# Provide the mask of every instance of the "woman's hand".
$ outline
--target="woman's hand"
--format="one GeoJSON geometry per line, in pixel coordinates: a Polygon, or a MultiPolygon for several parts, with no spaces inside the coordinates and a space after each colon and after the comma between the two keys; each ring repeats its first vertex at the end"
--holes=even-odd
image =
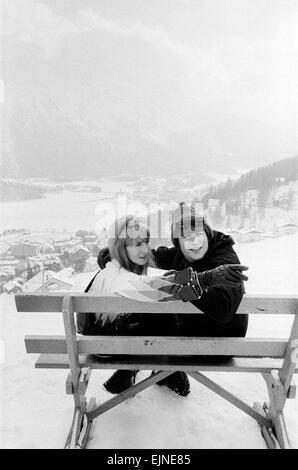
{"type": "Polygon", "coordinates": [[[174,270],[167,271],[167,272],[163,274],[163,277],[166,277],[174,275],[179,271],[172,269],[174,270]]]}
{"type": "Polygon", "coordinates": [[[100,268],[103,269],[105,268],[107,263],[111,261],[111,260],[108,248],[104,248],[102,249],[101,249],[98,255],[97,262],[100,268]]]}

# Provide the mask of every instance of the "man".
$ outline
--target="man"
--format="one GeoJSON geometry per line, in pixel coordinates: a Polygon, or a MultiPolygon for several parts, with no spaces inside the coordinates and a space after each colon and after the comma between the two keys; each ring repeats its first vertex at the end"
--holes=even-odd
{"type": "MultiPolygon", "coordinates": [[[[195,206],[182,203],[172,212],[171,237],[174,248],[160,247],[153,251],[157,265],[162,269],[181,271],[189,267],[199,274],[199,281],[203,291],[197,300],[191,302],[207,315],[181,315],[187,333],[193,333],[195,329],[200,336],[237,336],[244,337],[247,331],[248,315],[235,315],[243,296],[244,290],[242,281],[248,280],[246,276],[237,273],[248,268],[241,265],[238,256],[233,248],[234,242],[230,236],[214,230],[206,223],[204,217],[196,210],[195,206]],[[235,286],[232,277],[229,284],[227,277],[221,283],[219,270],[214,272],[220,279],[213,279],[208,276],[208,272],[225,265],[230,265],[228,269],[233,273],[231,269],[235,264],[235,286]]],[[[227,271],[223,268],[223,278],[227,271]]]]}
{"type": "MultiPolygon", "coordinates": [[[[242,272],[246,267],[241,265],[238,256],[233,248],[234,242],[231,237],[222,233],[211,229],[200,212],[192,205],[180,203],[172,213],[171,232],[171,238],[174,246],[170,248],[162,246],[152,251],[157,265],[161,269],[170,270],[168,279],[173,283],[173,290],[170,286],[170,292],[183,301],[190,301],[206,315],[175,315],[176,328],[171,321],[171,334],[190,336],[244,337],[246,333],[248,324],[248,315],[235,314],[238,308],[244,293],[243,282],[248,279],[242,272]],[[184,279],[189,275],[188,282],[184,279]]],[[[135,371],[116,371],[110,379],[105,384],[106,388],[113,393],[118,393],[133,384],[135,379],[135,371]]],[[[191,389],[187,375],[183,372],[175,372],[161,381],[159,385],[165,385],[182,396],[186,396],[191,389]]],[[[166,315],[158,322],[145,314],[135,334],[162,334],[167,330],[166,315]]],[[[101,250],[98,259],[99,266],[103,268],[109,259],[107,250],[101,250]]]]}

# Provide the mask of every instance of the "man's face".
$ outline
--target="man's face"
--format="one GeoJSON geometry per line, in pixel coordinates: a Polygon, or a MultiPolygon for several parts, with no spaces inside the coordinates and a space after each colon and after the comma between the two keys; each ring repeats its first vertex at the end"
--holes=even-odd
{"type": "Polygon", "coordinates": [[[205,232],[203,228],[198,231],[190,231],[186,232],[183,236],[179,238],[179,242],[181,250],[185,257],[188,261],[193,262],[202,259],[206,253],[208,249],[208,239],[205,232]]]}

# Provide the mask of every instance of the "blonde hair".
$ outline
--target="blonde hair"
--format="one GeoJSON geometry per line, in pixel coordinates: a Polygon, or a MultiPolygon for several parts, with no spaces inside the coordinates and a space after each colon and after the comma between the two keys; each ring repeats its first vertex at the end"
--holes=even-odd
{"type": "MultiPolygon", "coordinates": [[[[134,263],[128,258],[126,248],[131,242],[137,238],[142,238],[137,236],[137,231],[134,235],[132,231],[136,229],[138,231],[140,225],[145,226],[144,221],[139,217],[132,215],[127,215],[115,220],[115,221],[110,228],[108,246],[111,259],[116,259],[122,267],[131,272],[138,274],[147,274],[147,266],[154,267],[155,263],[153,257],[150,247],[148,247],[148,256],[146,264],[141,266],[134,263]]],[[[146,230],[147,236],[145,240],[148,244],[150,237],[150,233],[148,228],[146,225],[146,230]]]]}

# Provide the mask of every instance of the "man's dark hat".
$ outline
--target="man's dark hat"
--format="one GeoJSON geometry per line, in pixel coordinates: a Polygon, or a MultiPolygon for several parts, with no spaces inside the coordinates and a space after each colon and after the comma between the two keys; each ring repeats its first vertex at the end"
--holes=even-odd
{"type": "Polygon", "coordinates": [[[174,246],[179,247],[179,239],[192,231],[196,232],[204,230],[206,233],[209,241],[213,235],[211,228],[207,225],[201,208],[201,204],[188,204],[184,202],[180,202],[178,206],[172,210],[171,219],[171,239],[174,246]]]}

